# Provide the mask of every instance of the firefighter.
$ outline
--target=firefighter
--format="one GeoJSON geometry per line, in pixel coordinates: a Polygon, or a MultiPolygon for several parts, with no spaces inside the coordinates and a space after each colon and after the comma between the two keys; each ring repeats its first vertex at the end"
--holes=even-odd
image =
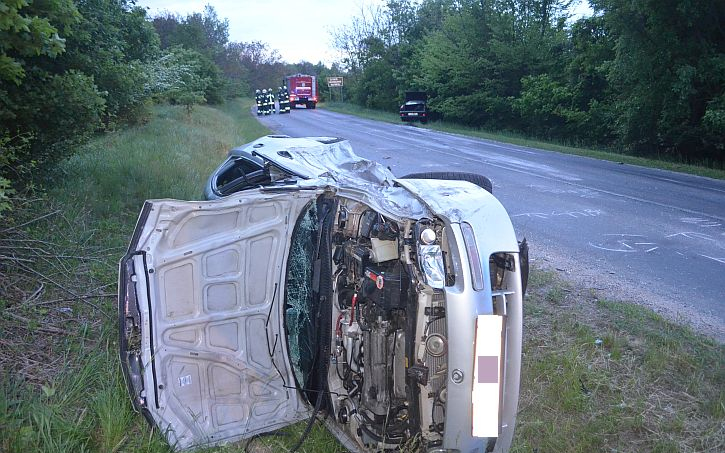
{"type": "Polygon", "coordinates": [[[278,87],[276,94],[276,96],[278,103],[279,107],[278,108],[278,113],[283,115],[284,111],[284,103],[283,105],[284,100],[282,94],[281,87],[278,87]]]}
{"type": "Polygon", "coordinates": [[[267,90],[263,88],[261,98],[262,111],[263,115],[268,115],[269,113],[269,107],[267,90]]]}
{"type": "Polygon", "coordinates": [[[282,87],[278,87],[277,94],[277,98],[279,106],[278,114],[283,114],[285,113],[284,106],[284,97],[282,89],[282,87]]]}
{"type": "Polygon", "coordinates": [[[272,114],[276,113],[275,99],[274,94],[272,88],[268,88],[268,100],[270,108],[270,114],[272,114]]]}
{"type": "Polygon", "coordinates": [[[282,87],[280,86],[278,91],[279,107],[280,113],[290,113],[289,93],[286,87],[282,87]]]}
{"type": "Polygon", "coordinates": [[[262,98],[261,93],[262,95],[261,90],[257,89],[255,92],[255,97],[257,109],[257,115],[260,116],[263,114],[262,98]]]}

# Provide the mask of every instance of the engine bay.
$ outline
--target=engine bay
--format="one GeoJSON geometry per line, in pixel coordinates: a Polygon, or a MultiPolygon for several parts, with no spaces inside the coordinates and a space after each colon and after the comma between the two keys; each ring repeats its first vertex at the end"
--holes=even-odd
{"type": "Polygon", "coordinates": [[[338,205],[332,235],[333,292],[331,353],[328,377],[332,414],[344,431],[362,447],[377,450],[396,450],[404,446],[434,447],[441,444],[444,427],[446,394],[446,331],[444,298],[441,288],[454,277],[445,273],[444,256],[445,233],[442,223],[429,219],[399,223],[385,217],[359,202],[344,200],[338,205]]]}

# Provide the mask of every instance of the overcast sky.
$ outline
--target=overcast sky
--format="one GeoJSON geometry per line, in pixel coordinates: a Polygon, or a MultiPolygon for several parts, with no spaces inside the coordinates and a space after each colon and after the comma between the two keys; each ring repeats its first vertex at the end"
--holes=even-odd
{"type": "MultiPolygon", "coordinates": [[[[315,63],[321,61],[329,65],[339,58],[331,43],[331,30],[350,23],[353,16],[358,16],[363,8],[384,4],[386,0],[269,0],[265,1],[249,0],[137,0],[137,6],[147,7],[151,17],[155,16],[162,12],[167,11],[185,16],[190,13],[202,12],[207,3],[214,7],[219,18],[229,20],[229,40],[235,42],[261,41],[268,44],[270,48],[278,50],[283,60],[293,64],[303,60],[315,63]]],[[[582,9],[580,14],[584,14],[588,9],[582,9]]],[[[584,1],[584,8],[588,8],[588,3],[584,1]]]]}
{"type": "Polygon", "coordinates": [[[278,50],[284,61],[295,63],[303,60],[315,63],[322,61],[330,65],[338,56],[332,48],[330,31],[334,28],[349,23],[353,16],[359,15],[361,8],[384,3],[384,0],[269,0],[265,1],[247,0],[138,0],[136,5],[147,8],[152,17],[161,12],[167,11],[184,15],[202,11],[207,3],[214,7],[220,19],[228,18],[229,22],[229,40],[235,42],[261,41],[268,44],[270,48],[278,50]]]}

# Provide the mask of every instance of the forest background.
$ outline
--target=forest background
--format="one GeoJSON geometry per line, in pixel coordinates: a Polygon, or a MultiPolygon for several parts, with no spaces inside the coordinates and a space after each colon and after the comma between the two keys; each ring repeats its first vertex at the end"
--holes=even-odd
{"type": "Polygon", "coordinates": [[[8,209],[14,192],[53,177],[53,167],[92,135],[147,120],[151,103],[220,104],[226,99],[251,95],[256,88],[276,88],[287,74],[299,72],[316,74],[323,88],[328,76],[345,76],[346,99],[369,108],[397,111],[406,90],[427,90],[434,118],[492,131],[510,131],[542,139],[719,168],[725,163],[725,3],[703,0],[590,0],[593,16],[571,19],[572,0],[390,0],[383,6],[363,10],[350,22],[331,32],[341,59],[329,66],[307,62],[288,64],[264,42],[229,42],[228,20],[219,18],[211,5],[199,13],[182,16],[167,12],[152,18],[131,0],[1,0],[0,17],[0,211],[8,209]]]}

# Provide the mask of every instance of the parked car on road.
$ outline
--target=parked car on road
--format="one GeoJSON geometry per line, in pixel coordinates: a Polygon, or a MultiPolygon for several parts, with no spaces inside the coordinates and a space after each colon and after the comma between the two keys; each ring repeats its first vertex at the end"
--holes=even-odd
{"type": "Polygon", "coordinates": [[[128,250],[119,267],[120,360],[133,403],[177,451],[246,439],[303,420],[321,420],[349,451],[408,450],[430,452],[505,452],[510,448],[518,404],[522,334],[522,303],[528,272],[526,242],[518,243],[507,212],[492,193],[489,179],[467,173],[419,173],[397,179],[387,167],[355,156],[348,142],[337,138],[267,136],[234,150],[209,179],[205,201],[148,200],[143,207],[128,250]]]}
{"type": "Polygon", "coordinates": [[[401,105],[399,110],[401,121],[406,122],[420,121],[423,124],[427,123],[429,116],[427,105],[427,93],[419,91],[409,91],[405,93],[405,101],[403,105],[401,105]]]}

